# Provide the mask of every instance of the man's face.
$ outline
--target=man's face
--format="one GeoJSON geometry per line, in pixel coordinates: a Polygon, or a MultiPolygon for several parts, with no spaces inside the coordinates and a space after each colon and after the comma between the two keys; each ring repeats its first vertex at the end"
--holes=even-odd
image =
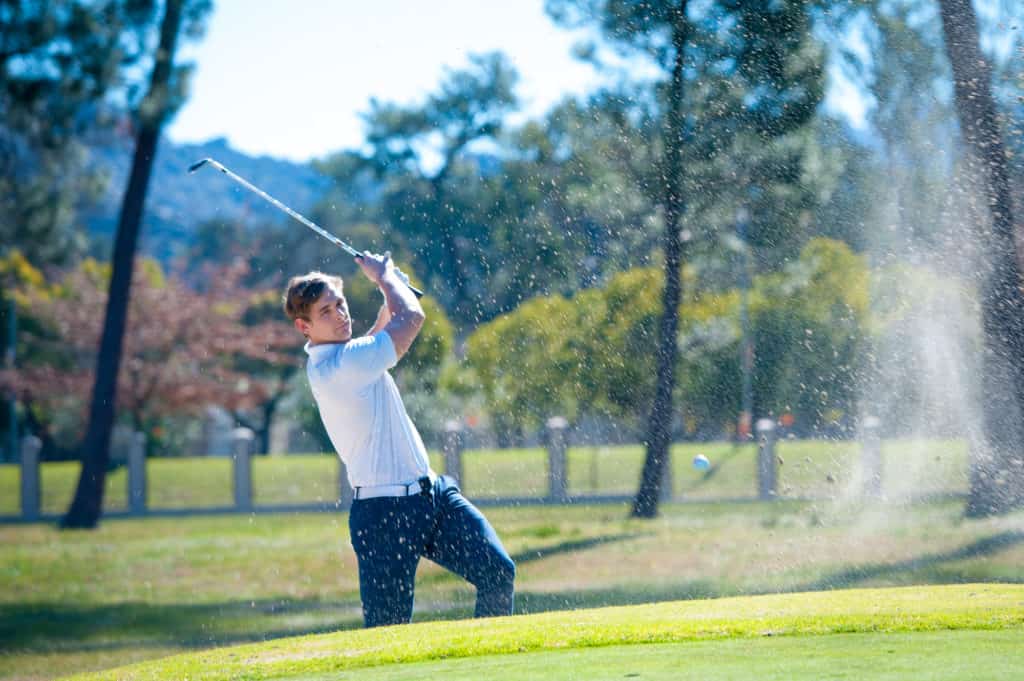
{"type": "Polygon", "coordinates": [[[331,287],[327,287],[323,293],[310,308],[310,321],[299,319],[295,320],[295,325],[313,344],[345,342],[351,339],[352,331],[352,324],[349,314],[348,305],[343,295],[338,295],[331,287]]]}

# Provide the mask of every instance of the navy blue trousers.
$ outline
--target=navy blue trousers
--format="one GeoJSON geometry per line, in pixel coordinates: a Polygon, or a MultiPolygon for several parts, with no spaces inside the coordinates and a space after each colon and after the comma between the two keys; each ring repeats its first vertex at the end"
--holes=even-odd
{"type": "Polygon", "coordinates": [[[352,542],[358,561],[360,592],[366,627],[408,623],[413,613],[415,572],[420,558],[424,557],[461,576],[477,588],[475,615],[479,617],[510,615],[513,609],[515,566],[492,527],[480,511],[463,497],[453,478],[440,475],[429,492],[403,497],[384,497],[356,500],[352,504],[349,521],[352,542]]]}

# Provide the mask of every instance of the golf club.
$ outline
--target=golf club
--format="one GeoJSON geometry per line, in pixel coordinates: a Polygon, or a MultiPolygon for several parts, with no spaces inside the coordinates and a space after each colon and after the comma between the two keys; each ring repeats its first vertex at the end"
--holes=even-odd
{"type": "MultiPolygon", "coordinates": [[[[354,257],[360,257],[364,255],[339,238],[328,232],[297,212],[287,206],[213,159],[208,157],[193,164],[188,168],[188,173],[193,173],[207,164],[213,167],[283,211],[318,234],[330,241],[354,257]]],[[[422,297],[423,292],[410,284],[407,284],[417,297],[422,297]]]]}

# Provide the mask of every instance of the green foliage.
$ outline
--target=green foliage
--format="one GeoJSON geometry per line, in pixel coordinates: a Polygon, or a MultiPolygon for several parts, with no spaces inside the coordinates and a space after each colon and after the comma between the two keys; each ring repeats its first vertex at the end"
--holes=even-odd
{"type": "Polygon", "coordinates": [[[817,238],[804,248],[799,259],[781,273],[766,275],[758,279],[751,307],[755,351],[754,382],[755,403],[762,414],[793,412],[799,429],[817,428],[835,423],[851,427],[856,414],[864,352],[868,339],[869,273],[864,257],[855,254],[843,243],[817,238]]]}
{"type": "Polygon", "coordinates": [[[415,259],[415,269],[424,276],[426,286],[438,294],[449,313],[462,322],[472,319],[476,312],[474,302],[480,296],[475,283],[482,279],[485,266],[475,251],[482,247],[486,251],[488,224],[470,209],[474,200],[479,200],[479,192],[471,192],[467,201],[462,186],[480,173],[470,153],[473,144],[498,137],[505,117],[516,105],[515,85],[518,77],[509,60],[499,53],[471,56],[467,67],[447,72],[437,91],[416,107],[371,101],[370,111],[365,115],[369,151],[364,157],[345,153],[321,166],[338,178],[340,187],[324,199],[324,205],[341,204],[369,180],[379,183],[370,214],[393,251],[407,247],[415,259]],[[439,169],[429,168],[432,153],[441,159],[439,169]]]}
{"type": "Polygon", "coordinates": [[[588,405],[595,411],[607,410],[613,414],[640,417],[653,398],[655,379],[655,352],[658,322],[661,312],[660,302],[663,279],[659,271],[652,268],[639,268],[615,275],[604,289],[581,292],[574,300],[581,312],[581,322],[573,347],[586,371],[580,382],[588,386],[591,399],[588,405]]]}
{"type": "MultiPolygon", "coordinates": [[[[88,133],[113,127],[138,103],[139,76],[149,71],[146,67],[154,44],[159,3],[152,0],[117,0],[101,2],[3,2],[0,40],[0,142],[4,150],[0,163],[0,236],[4,243],[18,246],[33,263],[69,262],[85,250],[85,238],[76,229],[77,210],[99,198],[106,184],[102,173],[91,167],[83,139],[88,133]]],[[[189,0],[185,10],[186,35],[193,38],[201,32],[202,22],[211,5],[209,0],[189,0]]],[[[181,104],[188,70],[179,70],[173,77],[171,111],[181,104]]]]}
{"type": "Polygon", "coordinates": [[[819,145],[811,125],[824,95],[824,51],[811,31],[811,3],[800,0],[770,3],[740,0],[688,4],[685,16],[680,14],[678,5],[630,0],[548,0],[547,11],[564,26],[589,30],[596,42],[589,55],[598,63],[608,62],[607,48],[652,62],[666,75],[672,72],[676,52],[671,36],[682,35],[686,70],[682,87],[682,133],[668,132],[668,80],[624,89],[622,98],[637,136],[612,159],[621,168],[632,169],[633,191],[645,193],[652,205],[663,205],[668,173],[677,173],[684,191],[685,223],[693,238],[687,247],[693,256],[723,259],[723,237],[734,228],[736,206],[746,206],[751,216],[748,241],[757,248],[757,266],[763,271],[777,267],[812,236],[811,210],[830,197],[840,168],[838,154],[819,145]],[[678,168],[665,169],[668,145],[676,145],[681,156],[678,168]]]}
{"type": "MultiPolygon", "coordinates": [[[[373,239],[407,256],[461,331],[468,331],[535,296],[571,296],[583,289],[607,283],[616,272],[657,262],[666,190],[666,84],[624,81],[581,102],[567,99],[543,119],[510,131],[504,128],[504,116],[516,106],[514,73],[504,58],[492,55],[474,59],[467,69],[449,72],[437,92],[415,107],[373,102],[367,116],[368,152],[338,154],[319,165],[336,183],[323,202],[325,216],[342,235],[369,220],[373,239]],[[423,150],[432,149],[441,163],[428,170],[423,150]],[[481,151],[485,138],[491,150],[481,151]]],[[[759,2],[693,3],[686,21],[687,43],[683,131],[671,144],[683,154],[677,171],[686,206],[684,219],[694,260],[705,260],[704,271],[724,278],[731,253],[726,237],[734,230],[736,205],[748,205],[752,216],[749,239],[757,248],[757,268],[770,271],[800,249],[814,230],[813,209],[830,198],[840,162],[835,148],[824,148],[809,125],[824,94],[823,52],[812,35],[807,3],[791,0],[765,10],[759,2]]],[[[548,3],[548,10],[565,25],[594,28],[610,46],[648,57],[665,70],[671,64],[670,23],[679,19],[673,6],[636,2],[569,1],[548,3]]]]}
{"type": "Polygon", "coordinates": [[[426,319],[415,341],[403,361],[403,380],[405,371],[411,372],[421,386],[431,390],[436,386],[438,372],[443,363],[451,357],[454,345],[454,328],[441,307],[433,297],[425,295],[420,301],[426,315],[426,319]]]}
{"type": "MultiPolygon", "coordinates": [[[[571,418],[586,413],[607,413],[638,424],[647,415],[655,387],[655,348],[663,277],[657,268],[638,268],[613,276],[604,288],[584,291],[571,298],[537,298],[479,328],[467,340],[467,358],[478,376],[490,413],[522,428],[539,426],[548,415],[560,414],[571,418]]],[[[798,427],[810,430],[853,415],[860,382],[861,357],[869,335],[868,297],[869,281],[866,261],[840,242],[816,238],[803,249],[798,260],[781,272],[756,276],[751,294],[750,315],[755,348],[755,404],[760,414],[794,412],[798,427]]],[[[677,400],[688,431],[719,435],[736,421],[740,396],[740,292],[732,288],[721,292],[705,291],[691,295],[679,307],[677,400]]]]}
{"type": "Polygon", "coordinates": [[[478,328],[467,340],[467,361],[476,373],[487,400],[490,413],[498,430],[517,430],[528,427],[536,427],[555,414],[573,418],[577,411],[575,384],[580,372],[580,357],[570,344],[570,339],[579,338],[578,310],[573,301],[557,297],[536,298],[525,303],[515,311],[478,328]]]}

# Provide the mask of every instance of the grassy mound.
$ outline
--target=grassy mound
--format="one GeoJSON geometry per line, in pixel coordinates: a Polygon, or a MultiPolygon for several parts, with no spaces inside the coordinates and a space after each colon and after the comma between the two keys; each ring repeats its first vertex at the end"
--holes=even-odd
{"type": "Polygon", "coordinates": [[[1020,670],[1024,662],[1024,629],[993,630],[948,630],[927,632],[717,639],[663,644],[613,646],[539,651],[513,655],[494,655],[382,666],[363,671],[295,676],[288,681],[337,681],[341,678],[372,677],[374,681],[418,681],[439,678],[449,681],[517,681],[540,678],[549,681],[611,680],[638,679],[649,681],[819,681],[823,679],[869,681],[1020,681],[1020,670]]]}
{"type": "Polygon", "coordinates": [[[482,620],[439,622],[291,638],[182,655],[72,678],[79,679],[281,679],[316,676],[363,667],[539,651],[717,639],[832,634],[922,632],[1009,629],[1024,630],[1024,585],[987,584],[850,590],[674,602],[647,605],[544,613],[528,616],[482,620]]]}

